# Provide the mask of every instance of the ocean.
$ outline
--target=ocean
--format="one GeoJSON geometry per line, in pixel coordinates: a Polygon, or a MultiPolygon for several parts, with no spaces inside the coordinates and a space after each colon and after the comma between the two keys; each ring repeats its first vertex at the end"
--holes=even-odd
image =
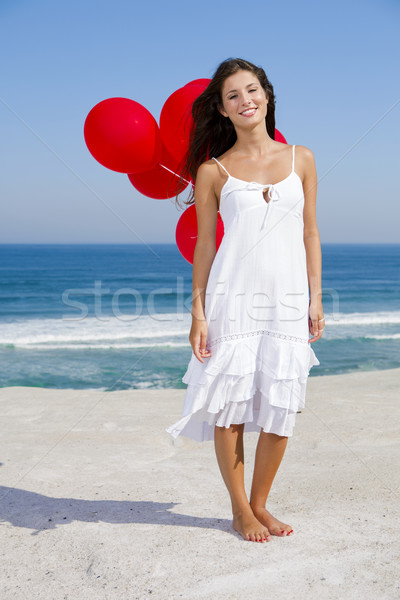
{"type": "MultiPolygon", "coordinates": [[[[115,390],[126,389],[187,388],[181,380],[192,354],[188,338],[191,324],[192,267],[181,255],[175,244],[127,245],[0,245],[0,386],[30,386],[52,388],[115,390]]],[[[323,337],[311,345],[321,364],[310,369],[310,377],[400,367],[400,244],[322,244],[322,288],[326,327],[323,337]]]]}

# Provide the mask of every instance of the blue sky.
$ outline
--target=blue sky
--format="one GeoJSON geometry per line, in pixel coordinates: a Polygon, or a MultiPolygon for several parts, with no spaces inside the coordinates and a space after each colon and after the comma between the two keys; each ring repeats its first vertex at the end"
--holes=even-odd
{"type": "Polygon", "coordinates": [[[0,243],[174,243],[176,224],[181,214],[171,200],[154,200],[138,194],[125,175],[105,169],[91,157],[83,138],[84,120],[93,106],[106,98],[121,96],[134,99],[148,108],[158,120],[163,103],[171,93],[194,78],[210,77],[223,59],[239,56],[264,67],[276,93],[276,125],[289,142],[310,147],[315,155],[318,177],[317,217],[322,242],[399,242],[400,211],[399,172],[400,91],[398,38],[400,6],[397,0],[368,0],[348,2],[292,1],[246,3],[242,1],[163,2],[41,1],[2,0],[0,7],[1,31],[0,151],[1,169],[1,198],[0,243]]]}

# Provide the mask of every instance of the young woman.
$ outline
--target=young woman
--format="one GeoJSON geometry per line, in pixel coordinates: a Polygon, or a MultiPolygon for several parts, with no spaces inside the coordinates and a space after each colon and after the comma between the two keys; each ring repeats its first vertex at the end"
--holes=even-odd
{"type": "Polygon", "coordinates": [[[193,352],[183,382],[188,384],[182,418],[166,430],[175,438],[180,434],[199,441],[214,440],[218,464],[231,498],[234,529],[249,541],[270,541],[272,536],[293,535],[292,527],[271,514],[266,508],[266,501],[286,448],[288,437],[292,436],[297,410],[305,405],[306,382],[311,367],[320,364],[310,344],[322,337],[324,320],[321,296],[321,249],[316,217],[317,176],[313,152],[304,146],[292,146],[275,140],[275,98],[273,88],[263,69],[241,59],[229,59],[220,64],[207,88],[193,103],[194,124],[184,172],[189,172],[195,182],[194,195],[198,226],[198,236],[194,254],[193,277],[192,325],[189,337],[193,352]],[[245,492],[243,431],[259,431],[250,501],[245,492]],[[217,211],[224,222],[224,236],[217,253],[216,248],[217,211]]]}

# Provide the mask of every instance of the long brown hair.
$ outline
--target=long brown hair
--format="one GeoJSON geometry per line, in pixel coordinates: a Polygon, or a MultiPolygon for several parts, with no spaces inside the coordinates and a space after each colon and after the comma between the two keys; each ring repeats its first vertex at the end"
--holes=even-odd
{"type": "MultiPolygon", "coordinates": [[[[180,166],[180,176],[187,179],[188,174],[195,184],[197,170],[201,164],[213,156],[218,157],[234,145],[237,137],[234,127],[230,119],[223,116],[218,109],[218,105],[222,106],[222,89],[224,81],[229,77],[240,70],[248,70],[256,75],[268,98],[268,109],[266,117],[266,126],[267,132],[271,138],[275,140],[275,97],[273,87],[268,79],[264,70],[250,62],[239,58],[231,58],[223,61],[216,70],[206,90],[195,99],[192,106],[193,125],[190,134],[189,148],[180,166]]],[[[188,200],[183,203],[187,205],[194,203],[194,190],[192,186],[188,200]]],[[[175,202],[179,203],[177,194],[175,202]]]]}

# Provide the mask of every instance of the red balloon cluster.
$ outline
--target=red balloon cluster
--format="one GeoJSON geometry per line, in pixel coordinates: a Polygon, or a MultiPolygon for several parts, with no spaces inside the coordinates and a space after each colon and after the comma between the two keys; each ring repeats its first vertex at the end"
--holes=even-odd
{"type": "Polygon", "coordinates": [[[89,151],[98,162],[109,169],[127,174],[133,186],[143,195],[157,199],[171,198],[185,189],[190,182],[187,178],[181,178],[178,172],[188,148],[192,119],[191,110],[193,102],[208,86],[210,79],[197,79],[176,90],[166,101],[160,114],[160,127],[150,112],[143,106],[134,100],[117,97],[104,100],[95,105],[87,116],[84,126],[84,138],[89,151]]]}
{"type": "MultiPolygon", "coordinates": [[[[171,198],[184,190],[191,181],[179,175],[180,167],[188,149],[190,132],[193,124],[191,108],[194,101],[208,86],[210,79],[195,79],[171,94],[164,104],[161,112],[159,126],[151,113],[143,106],[134,100],[118,97],[106,99],[94,106],[87,116],[84,126],[84,138],[89,151],[98,162],[107,168],[127,175],[133,186],[143,195],[156,199],[164,199],[171,198]]],[[[192,265],[197,236],[197,218],[194,204],[184,211],[178,222],[176,230],[176,242],[183,257],[192,265]]],[[[224,235],[223,220],[218,212],[216,236],[217,251],[224,235]]],[[[275,140],[288,143],[277,129],[275,140]]]]}

